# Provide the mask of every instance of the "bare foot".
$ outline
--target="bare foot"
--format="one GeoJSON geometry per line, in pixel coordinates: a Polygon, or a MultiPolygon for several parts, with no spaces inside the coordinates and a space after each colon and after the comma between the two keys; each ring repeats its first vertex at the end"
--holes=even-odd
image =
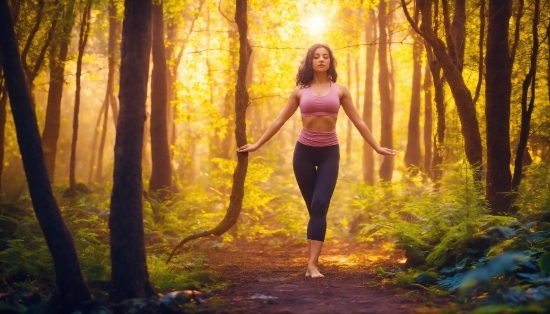
{"type": "Polygon", "coordinates": [[[307,269],[305,275],[306,277],[310,277],[311,276],[309,272],[309,269],[307,269]]]}
{"type": "Polygon", "coordinates": [[[308,265],[308,269],[306,273],[306,276],[310,276],[313,278],[317,278],[324,277],[324,275],[320,273],[317,267],[318,266],[312,265],[308,265]]]}

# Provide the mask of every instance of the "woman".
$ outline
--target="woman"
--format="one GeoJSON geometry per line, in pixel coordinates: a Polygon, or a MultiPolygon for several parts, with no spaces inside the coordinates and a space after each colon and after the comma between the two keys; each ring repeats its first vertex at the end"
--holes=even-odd
{"type": "Polygon", "coordinates": [[[309,48],[296,77],[296,87],[292,92],[287,103],[279,115],[255,144],[247,144],[238,148],[236,152],[251,152],[258,149],[274,136],[299,107],[301,112],[303,127],[299,134],[294,153],[293,162],[295,176],[309,213],[310,218],[307,229],[308,249],[308,263],[306,276],[317,277],[323,277],[318,268],[318,259],[324,242],[326,230],[326,216],[331,198],[336,184],[339,166],[339,147],[337,135],[335,129],[339,108],[342,107],[357,129],[370,146],[378,153],[382,155],[395,155],[396,151],[379,145],[364,122],[360,117],[353,103],[351,95],[347,87],[337,83],[336,61],[329,46],[322,44],[316,44],[309,48]]]}

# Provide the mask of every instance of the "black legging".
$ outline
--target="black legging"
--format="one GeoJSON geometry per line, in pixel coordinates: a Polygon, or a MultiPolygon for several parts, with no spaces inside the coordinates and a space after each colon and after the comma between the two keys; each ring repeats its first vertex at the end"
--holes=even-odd
{"type": "Polygon", "coordinates": [[[307,238],[311,240],[324,241],[327,227],[326,217],[331,198],[333,194],[337,180],[339,168],[339,145],[335,145],[324,147],[313,147],[297,142],[294,153],[293,162],[294,173],[299,187],[306,204],[310,218],[307,230],[307,238]]]}

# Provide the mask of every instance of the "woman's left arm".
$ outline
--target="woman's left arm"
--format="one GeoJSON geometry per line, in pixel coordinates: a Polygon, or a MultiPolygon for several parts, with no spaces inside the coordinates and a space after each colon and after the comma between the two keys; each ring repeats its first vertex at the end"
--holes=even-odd
{"type": "Polygon", "coordinates": [[[373,136],[371,132],[366,124],[361,118],[353,103],[351,95],[347,87],[339,84],[338,86],[340,91],[342,95],[340,99],[342,107],[348,117],[352,122],[359,132],[364,139],[378,154],[385,155],[396,155],[397,152],[395,150],[380,146],[373,136]]]}

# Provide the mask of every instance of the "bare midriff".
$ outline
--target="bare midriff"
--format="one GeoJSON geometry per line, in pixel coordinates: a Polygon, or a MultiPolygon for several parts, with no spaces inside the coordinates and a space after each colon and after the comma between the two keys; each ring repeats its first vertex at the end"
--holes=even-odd
{"type": "Polygon", "coordinates": [[[323,132],[329,132],[334,130],[336,125],[337,117],[329,116],[307,116],[302,118],[303,127],[312,131],[323,132]]]}

